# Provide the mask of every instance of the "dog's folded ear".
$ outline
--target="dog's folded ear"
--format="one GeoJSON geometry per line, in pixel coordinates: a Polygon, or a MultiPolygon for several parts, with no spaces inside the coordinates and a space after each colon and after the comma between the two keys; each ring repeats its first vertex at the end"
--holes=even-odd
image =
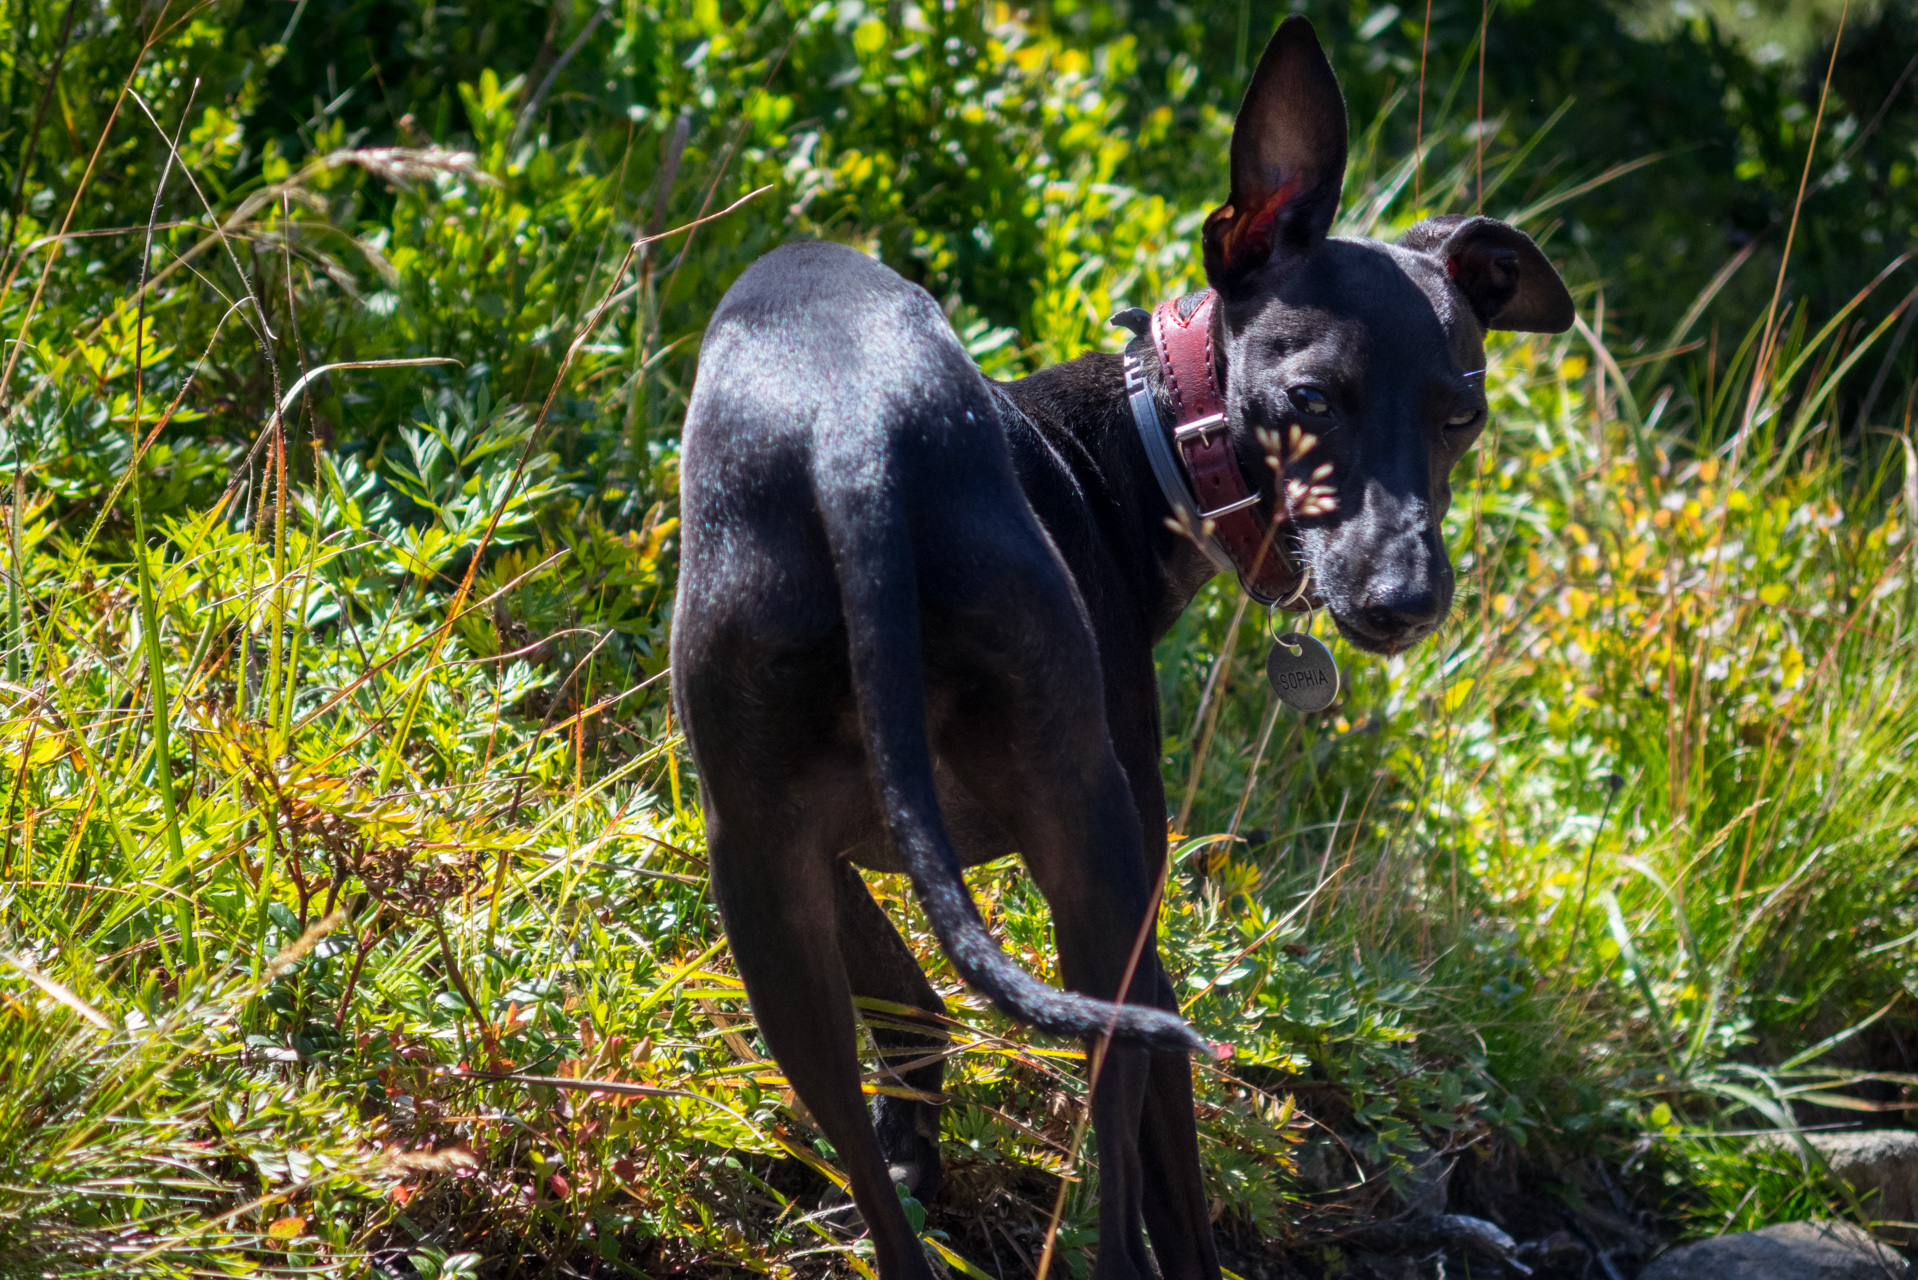
{"type": "Polygon", "coordinates": [[[1445,215],[1422,220],[1400,237],[1400,246],[1438,257],[1486,330],[1558,333],[1570,328],[1576,315],[1573,301],[1559,274],[1530,237],[1506,223],[1483,216],[1445,215]]]}
{"type": "Polygon", "coordinates": [[[1204,263],[1209,281],[1218,289],[1227,290],[1247,274],[1284,255],[1302,254],[1326,236],[1337,210],[1343,182],[1348,137],[1345,106],[1338,82],[1309,21],[1295,14],[1282,23],[1266,47],[1236,117],[1230,150],[1230,199],[1208,216],[1203,230],[1204,263]]]}

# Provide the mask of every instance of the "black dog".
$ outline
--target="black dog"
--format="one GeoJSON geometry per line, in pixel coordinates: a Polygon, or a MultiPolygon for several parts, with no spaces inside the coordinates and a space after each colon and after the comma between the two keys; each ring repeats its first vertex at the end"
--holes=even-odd
{"type": "Polygon", "coordinates": [[[925,1196],[938,1181],[939,1000],[854,868],[906,872],[957,970],[1011,1016],[1063,1037],[1117,1033],[1094,1092],[1101,1198],[1098,1278],[1152,1276],[1141,1221],[1167,1279],[1219,1276],[1198,1162],[1188,1054],[1208,1047],[1185,1026],[1152,942],[1151,909],[1167,838],[1152,647],[1219,566],[1222,546],[1257,595],[1309,571],[1311,588],[1292,603],[1324,604],[1353,645],[1388,653],[1431,633],[1450,609],[1453,577],[1438,527],[1449,502],[1448,474],[1483,424],[1485,329],[1564,330],[1573,306],[1557,274],[1528,237],[1491,219],[1433,218],[1395,244],[1327,238],[1342,186],[1347,134],[1341,91],[1308,23],[1294,16],[1274,34],[1241,106],[1231,144],[1231,195],[1204,225],[1204,265],[1214,292],[1160,307],[1154,338],[999,385],[980,375],[928,294],[850,249],[818,242],[785,246],[751,267],[728,293],[708,329],[683,443],[683,562],[673,635],[674,693],[698,768],[714,891],[762,1033],[798,1096],[836,1149],[888,1280],[932,1274],[893,1191],[895,1177],[925,1196]],[[1018,850],[1052,907],[1066,993],[1036,982],[1000,951],[979,920],[960,870],[1018,850]],[[1214,522],[1173,521],[1181,482],[1154,478],[1162,414],[1195,481],[1207,448],[1233,465],[1209,479],[1250,494],[1235,507],[1197,494],[1214,522]],[[880,1097],[870,1119],[860,1087],[853,995],[927,1011],[924,1025],[889,1017],[875,1031],[885,1074],[930,1098],[880,1097]],[[1142,933],[1147,944],[1122,999],[1119,989],[1142,933]],[[1194,414],[1221,387],[1223,417],[1194,414]]]}

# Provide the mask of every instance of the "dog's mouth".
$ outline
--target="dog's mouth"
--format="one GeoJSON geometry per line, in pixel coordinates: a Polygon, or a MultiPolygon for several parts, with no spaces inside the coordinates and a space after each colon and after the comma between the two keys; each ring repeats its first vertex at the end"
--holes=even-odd
{"type": "MultiPolygon", "coordinates": [[[[1446,608],[1439,608],[1433,616],[1408,618],[1390,608],[1366,607],[1360,603],[1369,592],[1362,584],[1359,590],[1341,575],[1321,570],[1327,547],[1312,536],[1320,530],[1309,528],[1294,531],[1294,536],[1277,542],[1288,566],[1300,575],[1300,595],[1284,606],[1291,610],[1326,611],[1345,640],[1362,651],[1390,657],[1403,652],[1436,633],[1446,608]]],[[[1434,584],[1434,590],[1449,608],[1451,593],[1448,585],[1434,584]]]]}
{"type": "Polygon", "coordinates": [[[1385,656],[1393,656],[1412,647],[1436,631],[1436,624],[1423,624],[1409,627],[1386,630],[1369,625],[1353,614],[1335,604],[1329,604],[1327,610],[1344,639],[1358,649],[1385,656]]]}

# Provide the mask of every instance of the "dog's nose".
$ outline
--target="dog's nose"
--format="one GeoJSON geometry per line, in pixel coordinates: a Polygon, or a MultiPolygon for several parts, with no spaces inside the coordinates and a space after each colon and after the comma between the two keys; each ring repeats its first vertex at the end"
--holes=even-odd
{"type": "Polygon", "coordinates": [[[1379,592],[1365,605],[1364,616],[1367,628],[1378,634],[1392,636],[1427,631],[1439,620],[1441,608],[1437,593],[1429,584],[1408,585],[1379,592]]]}

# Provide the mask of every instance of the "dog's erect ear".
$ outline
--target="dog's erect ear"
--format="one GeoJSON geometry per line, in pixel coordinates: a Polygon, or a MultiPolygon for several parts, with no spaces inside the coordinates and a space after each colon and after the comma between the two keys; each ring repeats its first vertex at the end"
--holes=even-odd
{"type": "Polygon", "coordinates": [[[1447,215],[1425,219],[1410,229],[1399,241],[1401,246],[1437,256],[1485,329],[1556,333],[1569,329],[1574,321],[1575,307],[1562,278],[1529,236],[1508,224],[1482,216],[1447,215]]]}
{"type": "Polygon", "coordinates": [[[1326,236],[1338,207],[1347,153],[1347,122],[1341,90],[1309,21],[1295,14],[1281,24],[1263,53],[1236,117],[1230,150],[1230,200],[1208,216],[1203,233],[1205,269],[1213,287],[1224,289],[1278,255],[1304,253],[1326,236]]]}

